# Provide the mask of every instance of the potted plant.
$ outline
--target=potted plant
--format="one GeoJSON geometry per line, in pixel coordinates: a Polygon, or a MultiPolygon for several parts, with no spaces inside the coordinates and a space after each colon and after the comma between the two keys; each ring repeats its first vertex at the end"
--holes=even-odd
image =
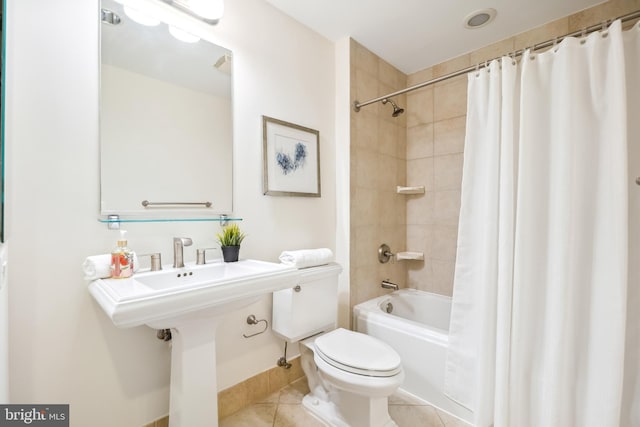
{"type": "Polygon", "coordinates": [[[224,262],[234,262],[238,261],[240,247],[241,243],[246,236],[240,229],[237,224],[232,224],[224,227],[222,233],[217,233],[217,239],[220,244],[223,255],[224,262]]]}

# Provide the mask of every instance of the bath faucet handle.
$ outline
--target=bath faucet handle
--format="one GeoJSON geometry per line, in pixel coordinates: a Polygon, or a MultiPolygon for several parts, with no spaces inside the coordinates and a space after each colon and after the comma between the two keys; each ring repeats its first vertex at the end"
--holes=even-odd
{"type": "Polygon", "coordinates": [[[141,254],[140,257],[145,256],[149,256],[150,258],[150,271],[158,271],[162,270],[162,268],[161,253],[150,253],[148,254],[141,254]]]}
{"type": "Polygon", "coordinates": [[[215,250],[219,249],[216,247],[209,247],[211,248],[207,248],[197,249],[196,254],[197,256],[196,265],[202,265],[206,264],[206,251],[215,250]]]}
{"type": "Polygon", "coordinates": [[[390,259],[394,264],[395,260],[395,254],[391,252],[391,251],[390,247],[386,244],[383,243],[378,249],[378,259],[380,263],[387,263],[390,259]]]}

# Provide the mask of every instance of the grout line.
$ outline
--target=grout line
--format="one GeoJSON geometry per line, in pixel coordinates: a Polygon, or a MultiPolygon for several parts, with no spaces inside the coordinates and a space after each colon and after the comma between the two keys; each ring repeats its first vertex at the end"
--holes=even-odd
{"type": "Polygon", "coordinates": [[[443,427],[446,427],[446,423],[443,420],[441,416],[439,411],[434,407],[436,414],[441,423],[443,427]]]}
{"type": "Polygon", "coordinates": [[[276,411],[275,409],[272,421],[272,427],[275,427],[276,421],[278,417],[278,413],[280,405],[278,402],[276,405],[276,411]]]}

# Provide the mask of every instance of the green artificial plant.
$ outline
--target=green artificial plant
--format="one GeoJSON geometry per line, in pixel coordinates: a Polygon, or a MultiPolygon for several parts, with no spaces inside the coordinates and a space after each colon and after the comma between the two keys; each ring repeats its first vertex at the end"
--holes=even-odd
{"type": "Polygon", "coordinates": [[[224,227],[222,233],[217,233],[217,239],[221,246],[240,246],[241,243],[246,236],[240,229],[237,224],[231,224],[224,227]]]}

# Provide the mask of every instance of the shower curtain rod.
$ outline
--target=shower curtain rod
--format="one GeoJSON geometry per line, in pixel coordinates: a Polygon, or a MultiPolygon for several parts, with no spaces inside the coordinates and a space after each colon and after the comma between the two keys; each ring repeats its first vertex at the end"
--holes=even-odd
{"type": "MultiPolygon", "coordinates": [[[[353,104],[354,111],[359,112],[361,107],[415,90],[446,80],[466,74],[472,71],[486,67],[488,63],[501,58],[502,56],[488,60],[483,63],[468,67],[416,85],[382,96],[361,103],[356,100],[353,104]]],[[[587,27],[541,43],[536,43],[531,47],[531,51],[546,48],[555,45],[567,37],[584,36],[593,32],[606,29],[606,27],[616,20],[621,20],[621,22],[626,22],[635,19],[640,18],[640,10],[610,20],[606,20],[601,23],[587,27]]],[[[514,59],[520,57],[528,48],[524,48],[506,55],[514,59]]]]}

